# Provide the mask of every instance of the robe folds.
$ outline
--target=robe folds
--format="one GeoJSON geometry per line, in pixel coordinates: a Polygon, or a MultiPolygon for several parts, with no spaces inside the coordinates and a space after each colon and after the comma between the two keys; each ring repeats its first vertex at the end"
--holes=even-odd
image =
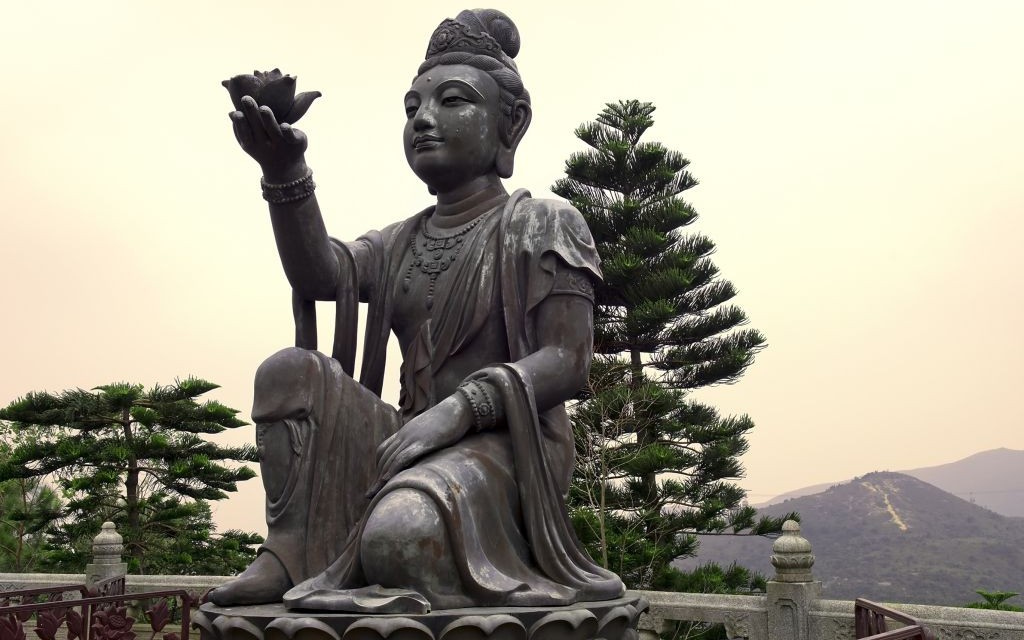
{"type": "MultiPolygon", "coordinates": [[[[472,319],[475,310],[466,306],[501,303],[500,321],[507,337],[509,362],[482,367],[472,376],[488,382],[500,397],[505,423],[494,430],[470,434],[453,445],[429,454],[392,478],[367,505],[362,520],[337,535],[349,535],[331,545],[340,553],[317,574],[312,573],[323,560],[306,564],[303,571],[294,571],[283,561],[297,585],[283,597],[288,608],[387,613],[428,611],[430,603],[414,591],[367,585],[360,559],[360,536],[367,516],[385,495],[398,489],[414,489],[431,497],[442,517],[464,592],[478,606],[551,606],[617,598],[625,591],[619,577],[595,564],[579,547],[564,503],[573,467],[574,452],[571,427],[563,404],[539,413],[529,376],[513,363],[538,350],[535,309],[552,291],[559,264],[600,279],[599,260],[588,228],[576,210],[562,202],[532,199],[524,190],[515,192],[500,211],[478,229],[479,240],[467,238],[466,251],[497,250],[477,263],[487,274],[452,275],[491,282],[497,296],[479,295],[475,286],[450,287],[440,304],[472,319]]],[[[395,410],[379,400],[383,380],[385,352],[410,237],[433,211],[429,209],[411,218],[351,242],[334,244],[342,271],[338,296],[338,325],[334,348],[338,366],[320,366],[324,384],[351,389],[354,360],[354,308],[358,299],[369,303],[358,396],[359,416],[395,410]]],[[[323,434],[357,427],[335,402],[333,411],[311,409],[323,434]]],[[[310,348],[314,324],[310,303],[296,299],[297,346],[310,348]]],[[[378,442],[392,429],[376,427],[369,439],[378,442]]],[[[430,358],[443,359],[450,353],[430,347],[430,358]]],[[[280,546],[271,544],[272,530],[264,550],[278,554],[280,546]]],[[[443,336],[442,344],[460,344],[461,337],[443,336]]],[[[366,474],[346,492],[351,500],[366,474]]],[[[457,332],[467,323],[451,322],[457,332]]],[[[325,505],[310,503],[311,512],[325,505]]],[[[397,411],[383,421],[398,419],[397,411]]],[[[403,412],[402,421],[413,417],[403,412]]]]}

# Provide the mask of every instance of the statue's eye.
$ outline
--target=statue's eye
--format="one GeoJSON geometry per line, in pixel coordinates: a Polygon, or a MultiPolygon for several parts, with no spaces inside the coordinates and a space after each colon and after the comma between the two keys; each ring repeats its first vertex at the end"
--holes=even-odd
{"type": "Polygon", "coordinates": [[[418,105],[416,104],[410,103],[405,105],[405,111],[407,118],[412,118],[415,116],[418,109],[418,105]]]}
{"type": "Polygon", "coordinates": [[[464,103],[468,103],[471,101],[466,98],[460,95],[450,95],[442,98],[442,104],[445,106],[457,106],[464,103]]]}

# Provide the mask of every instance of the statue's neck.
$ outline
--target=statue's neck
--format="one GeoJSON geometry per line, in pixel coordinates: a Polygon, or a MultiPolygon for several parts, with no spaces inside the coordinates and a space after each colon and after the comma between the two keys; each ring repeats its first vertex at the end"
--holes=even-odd
{"type": "Polygon", "coordinates": [[[489,185],[459,200],[447,202],[442,202],[440,198],[431,219],[432,224],[441,228],[449,228],[465,224],[481,214],[494,208],[508,198],[508,194],[500,183],[489,185]]]}

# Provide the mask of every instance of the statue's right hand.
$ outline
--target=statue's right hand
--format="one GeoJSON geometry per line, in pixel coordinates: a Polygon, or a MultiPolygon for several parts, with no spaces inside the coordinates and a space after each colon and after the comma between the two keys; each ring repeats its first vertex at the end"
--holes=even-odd
{"type": "Polygon", "coordinates": [[[241,99],[241,109],[230,113],[236,139],[244,151],[260,164],[266,181],[272,183],[285,183],[303,177],[307,171],[304,158],[304,154],[307,147],[307,138],[303,132],[286,123],[278,123],[271,109],[266,106],[260,107],[252,97],[246,96],[241,99]]]}

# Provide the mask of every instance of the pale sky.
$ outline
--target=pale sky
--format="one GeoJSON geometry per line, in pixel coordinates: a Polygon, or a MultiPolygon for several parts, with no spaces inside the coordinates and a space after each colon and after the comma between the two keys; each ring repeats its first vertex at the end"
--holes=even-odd
{"type": "MultiPolygon", "coordinates": [[[[1022,285],[1024,221],[1024,3],[978,1],[518,2],[499,5],[518,24],[524,45],[517,62],[534,102],[534,118],[508,184],[547,198],[568,154],[583,147],[571,132],[610,101],[637,97],[659,107],[649,137],[685,154],[701,184],[687,194],[702,216],[693,227],[718,243],[716,264],[741,292],[736,300],[770,344],[739,383],[697,394],[727,413],[749,413],[755,422],[743,481],[753,503],[792,489],[867,473],[940,464],[994,447],[1024,448],[1019,403],[1024,350],[1022,285]]],[[[0,148],[0,293],[0,405],[32,390],[88,387],[123,380],[154,384],[193,374],[223,385],[213,396],[249,415],[253,373],[262,359],[293,340],[289,289],[280,268],[255,163],[236,147],[228,118],[231,103],[220,82],[231,75],[276,67],[299,77],[299,89],[324,92],[299,125],[311,139],[308,157],[330,233],[345,239],[406,217],[430,203],[428,193],[407,168],[401,148],[402,100],[436,23],[466,7],[452,2],[394,3],[276,2],[118,2],[4,3],[0,42],[6,72],[0,86],[0,111],[6,123],[0,148]]],[[[215,510],[220,526],[263,531],[262,487],[255,479],[215,510]]],[[[252,441],[252,426],[223,440],[252,441]]]]}

